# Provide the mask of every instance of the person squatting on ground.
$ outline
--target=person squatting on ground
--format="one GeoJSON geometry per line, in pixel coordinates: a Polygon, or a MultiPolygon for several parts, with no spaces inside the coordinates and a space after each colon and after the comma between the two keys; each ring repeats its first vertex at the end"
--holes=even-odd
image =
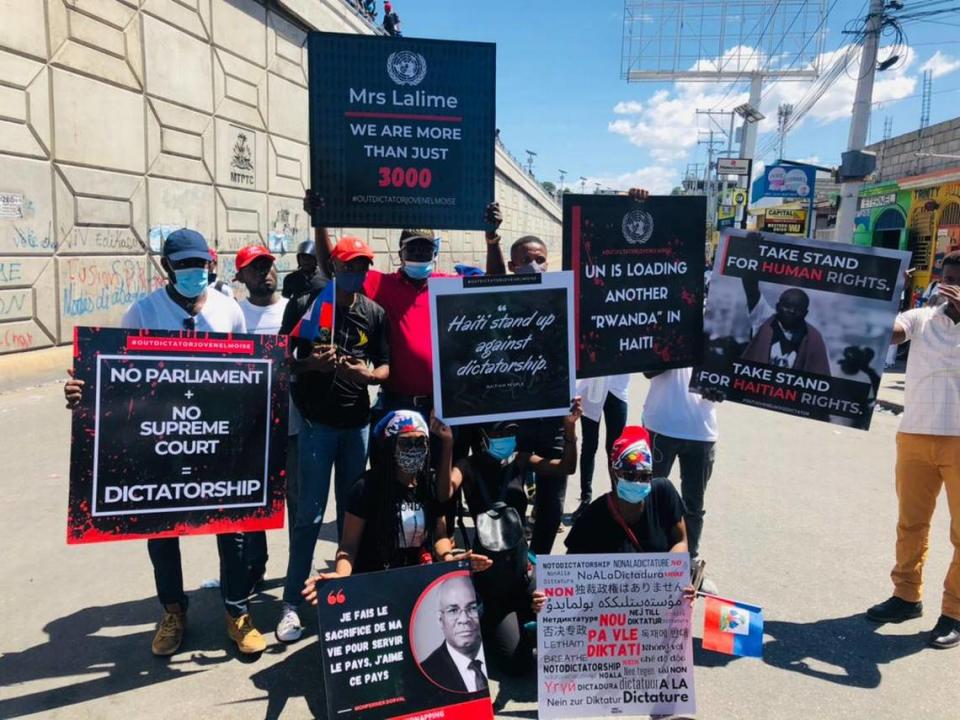
{"type": "MultiPolygon", "coordinates": [[[[236,302],[209,288],[208,267],[210,252],[206,241],[200,233],[186,228],[170,233],[163,245],[161,264],[169,283],[134,303],[123,316],[121,327],[129,329],[231,333],[246,333],[244,315],[236,302]]],[[[262,653],[267,643],[255,627],[247,603],[256,578],[252,578],[245,554],[245,542],[243,533],[217,534],[217,544],[220,561],[220,589],[226,613],[227,633],[243,654],[262,653]]],[[[154,572],[157,596],[165,612],[152,642],[152,652],[159,656],[172,656],[181,646],[185,632],[188,598],[184,592],[179,538],[149,539],[147,545],[154,572]]],[[[82,397],[83,382],[72,378],[64,386],[68,409],[76,409],[82,397]]]]}
{"type": "Polygon", "coordinates": [[[348,492],[366,468],[370,413],[369,386],[381,383],[391,375],[387,320],[382,307],[359,292],[373,259],[373,253],[361,239],[344,236],[332,250],[330,263],[336,284],[333,342],[327,345],[291,336],[291,367],[297,378],[292,385],[294,400],[303,420],[299,438],[300,476],[296,516],[291,534],[290,551],[283,596],[284,604],[276,632],[278,639],[288,642],[301,638],[302,630],[297,610],[304,581],[309,574],[329,492],[331,470],[335,472],[334,489],[337,514],[338,538],[343,529],[344,503],[348,492]]]}
{"type": "Polygon", "coordinates": [[[893,597],[868,609],[866,617],[877,622],[901,622],[922,616],[923,570],[928,551],[930,524],[941,488],[945,486],[951,521],[950,537],[955,551],[944,583],[940,617],[930,633],[929,645],[940,650],[960,646],[960,250],[944,256],[938,294],[942,299],[939,305],[909,310],[899,315],[894,326],[893,343],[901,344],[909,340],[911,345],[906,368],[904,410],[896,440],[897,456],[895,471],[898,511],[896,562],[891,575],[894,587],[893,597]]]}

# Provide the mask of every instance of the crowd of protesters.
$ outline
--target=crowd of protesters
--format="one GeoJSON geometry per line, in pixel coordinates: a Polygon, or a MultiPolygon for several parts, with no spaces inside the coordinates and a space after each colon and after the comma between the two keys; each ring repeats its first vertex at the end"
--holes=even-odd
{"type": "MultiPolygon", "coordinates": [[[[707,486],[712,474],[718,435],[716,405],[723,397],[690,393],[690,367],[651,374],[640,426],[629,425],[628,375],[582,381],[565,417],[448,427],[433,414],[429,295],[430,278],[450,277],[438,271],[439,239],[432,229],[406,229],[397,238],[398,269],[388,273],[373,268],[374,254],[363,240],[317,228],[315,240],[297,246],[297,267],[278,288],[276,257],[260,245],[245,247],[236,254],[234,281],[246,290],[238,303],[218,266],[218,258],[200,233],[185,228],[171,233],[163,244],[161,265],[169,283],[133,304],[123,317],[122,328],[230,333],[289,334],[309,311],[331,279],[335,279],[334,334],[327,343],[290,339],[291,398],[287,477],[290,546],[276,639],[289,644],[303,637],[300,603],[317,598],[317,584],[334,577],[465,557],[471,561],[476,589],[485,609],[481,622],[487,655],[510,674],[532,671],[534,644],[526,631],[545,599],[535,591],[530,560],[553,551],[559,534],[570,553],[690,552],[695,581],[687,593],[717,590],[704,576],[701,556],[707,486]],[[314,554],[333,479],[338,548],[329,571],[313,575],[314,554]],[[479,532],[470,541],[466,520],[489,514],[517,536],[513,553],[487,553],[479,532]],[[562,523],[568,478],[580,467],[579,505],[566,532],[562,523]],[[602,419],[606,436],[606,473],[595,471],[602,419]],[[679,492],[667,477],[679,462],[679,492]]],[[[897,486],[899,506],[893,598],[870,609],[867,617],[879,622],[899,622],[920,616],[923,566],[931,517],[940,487],[946,484],[955,553],[945,584],[942,613],[929,644],[943,649],[960,643],[960,382],[943,365],[957,362],[960,327],[960,252],[945,257],[939,305],[905,312],[896,323],[893,341],[914,343],[907,370],[907,409],[898,439],[897,486]]],[[[268,643],[250,614],[248,600],[264,576],[268,553],[265,533],[225,533],[216,536],[227,634],[243,654],[261,653],[268,643]]],[[[180,650],[186,629],[188,597],[184,590],[179,541],[175,538],[146,541],[163,614],[151,646],[155,655],[168,656],[180,650]]],[[[546,273],[550,263],[547,245],[534,235],[521,236],[511,244],[506,262],[500,245],[501,210],[495,201],[486,208],[487,274],[546,273]]],[[[79,406],[84,383],[71,378],[64,389],[69,409],[79,406]]],[[[633,189],[630,196],[641,201],[646,193],[633,189]]],[[[314,210],[309,192],[305,209],[314,210]]]]}

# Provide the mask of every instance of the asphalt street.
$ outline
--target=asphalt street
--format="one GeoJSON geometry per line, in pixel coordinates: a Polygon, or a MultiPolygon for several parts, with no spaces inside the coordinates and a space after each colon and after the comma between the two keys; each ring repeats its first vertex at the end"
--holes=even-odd
{"type": "MultiPolygon", "coordinates": [[[[700,718],[872,718],[957,718],[960,711],[960,649],[942,652],[925,648],[926,634],[938,617],[941,585],[952,551],[944,496],[933,522],[923,619],[881,628],[863,619],[865,608],[889,596],[896,513],[893,474],[896,416],[878,413],[869,432],[844,429],[727,403],[720,408],[721,437],[715,474],[707,495],[707,516],[702,551],[722,595],[763,606],[766,617],[764,659],[735,658],[696,649],[696,692],[700,718]]],[[[65,541],[70,422],[58,383],[0,394],[0,575],[5,585],[0,597],[0,718],[308,718],[316,712],[322,679],[313,620],[308,637],[284,647],[273,637],[287,552],[286,531],[270,532],[269,590],[255,600],[253,615],[270,642],[267,651],[255,660],[242,659],[227,641],[218,591],[200,588],[204,581],[217,576],[216,545],[210,536],[183,540],[184,577],[191,597],[188,633],[182,650],[168,661],[152,657],[149,644],[160,613],[145,544],[138,541],[67,547],[65,541]]],[[[536,680],[491,684],[499,718],[536,718],[536,680]]],[[[332,503],[316,557],[319,564],[333,556],[332,503]]],[[[646,385],[641,380],[633,384],[630,420],[638,423],[646,385]]],[[[566,503],[574,509],[578,479],[572,477],[566,503]]],[[[702,606],[694,616],[695,636],[702,635],[702,606]]],[[[594,483],[606,491],[609,480],[600,476],[594,483]]]]}

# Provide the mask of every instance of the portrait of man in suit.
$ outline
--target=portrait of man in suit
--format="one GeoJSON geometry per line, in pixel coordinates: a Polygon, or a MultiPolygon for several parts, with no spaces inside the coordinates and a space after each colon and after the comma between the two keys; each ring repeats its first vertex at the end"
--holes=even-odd
{"type": "Polygon", "coordinates": [[[487,673],[483,652],[479,618],[480,606],[470,576],[456,576],[443,581],[438,590],[437,616],[444,641],[421,662],[421,669],[429,678],[442,687],[451,691],[468,693],[486,690],[488,686],[487,673]]]}

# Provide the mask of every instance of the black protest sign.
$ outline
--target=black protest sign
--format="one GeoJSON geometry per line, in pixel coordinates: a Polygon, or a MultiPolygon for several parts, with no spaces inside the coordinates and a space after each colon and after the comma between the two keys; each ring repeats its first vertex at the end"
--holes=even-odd
{"type": "Polygon", "coordinates": [[[484,229],[484,207],[494,199],[495,89],[496,52],[493,44],[310,32],[309,37],[309,97],[312,187],[323,207],[312,217],[315,225],[395,228],[412,227],[484,229]]]}
{"type": "Polygon", "coordinates": [[[564,415],[568,413],[575,386],[573,359],[572,275],[568,271],[538,275],[512,275],[430,280],[434,402],[437,415],[450,425],[564,415]]]}
{"type": "Polygon", "coordinates": [[[92,328],[77,328],[74,338],[74,372],[84,382],[82,402],[73,415],[67,543],[77,543],[270,529],[283,527],[284,475],[287,433],[288,379],[285,362],[286,337],[92,328]]]}
{"type": "Polygon", "coordinates": [[[729,400],[798,416],[868,430],[899,304],[910,254],[904,252],[736,230],[722,237],[712,277],[704,327],[706,346],[704,364],[693,373],[691,390],[718,390],[729,400]]]}
{"type": "Polygon", "coordinates": [[[472,584],[468,561],[422,565],[326,581],[318,585],[318,605],[320,648],[326,704],[330,718],[377,720],[391,719],[440,718],[447,720],[481,720],[493,717],[480,631],[479,604],[472,584]],[[460,670],[454,656],[465,666],[460,670]]]}
{"type": "Polygon", "coordinates": [[[702,335],[706,208],[705,197],[651,197],[636,203],[626,196],[566,195],[564,199],[563,244],[564,269],[574,270],[578,379],[696,365],[702,360],[702,335]]]}

